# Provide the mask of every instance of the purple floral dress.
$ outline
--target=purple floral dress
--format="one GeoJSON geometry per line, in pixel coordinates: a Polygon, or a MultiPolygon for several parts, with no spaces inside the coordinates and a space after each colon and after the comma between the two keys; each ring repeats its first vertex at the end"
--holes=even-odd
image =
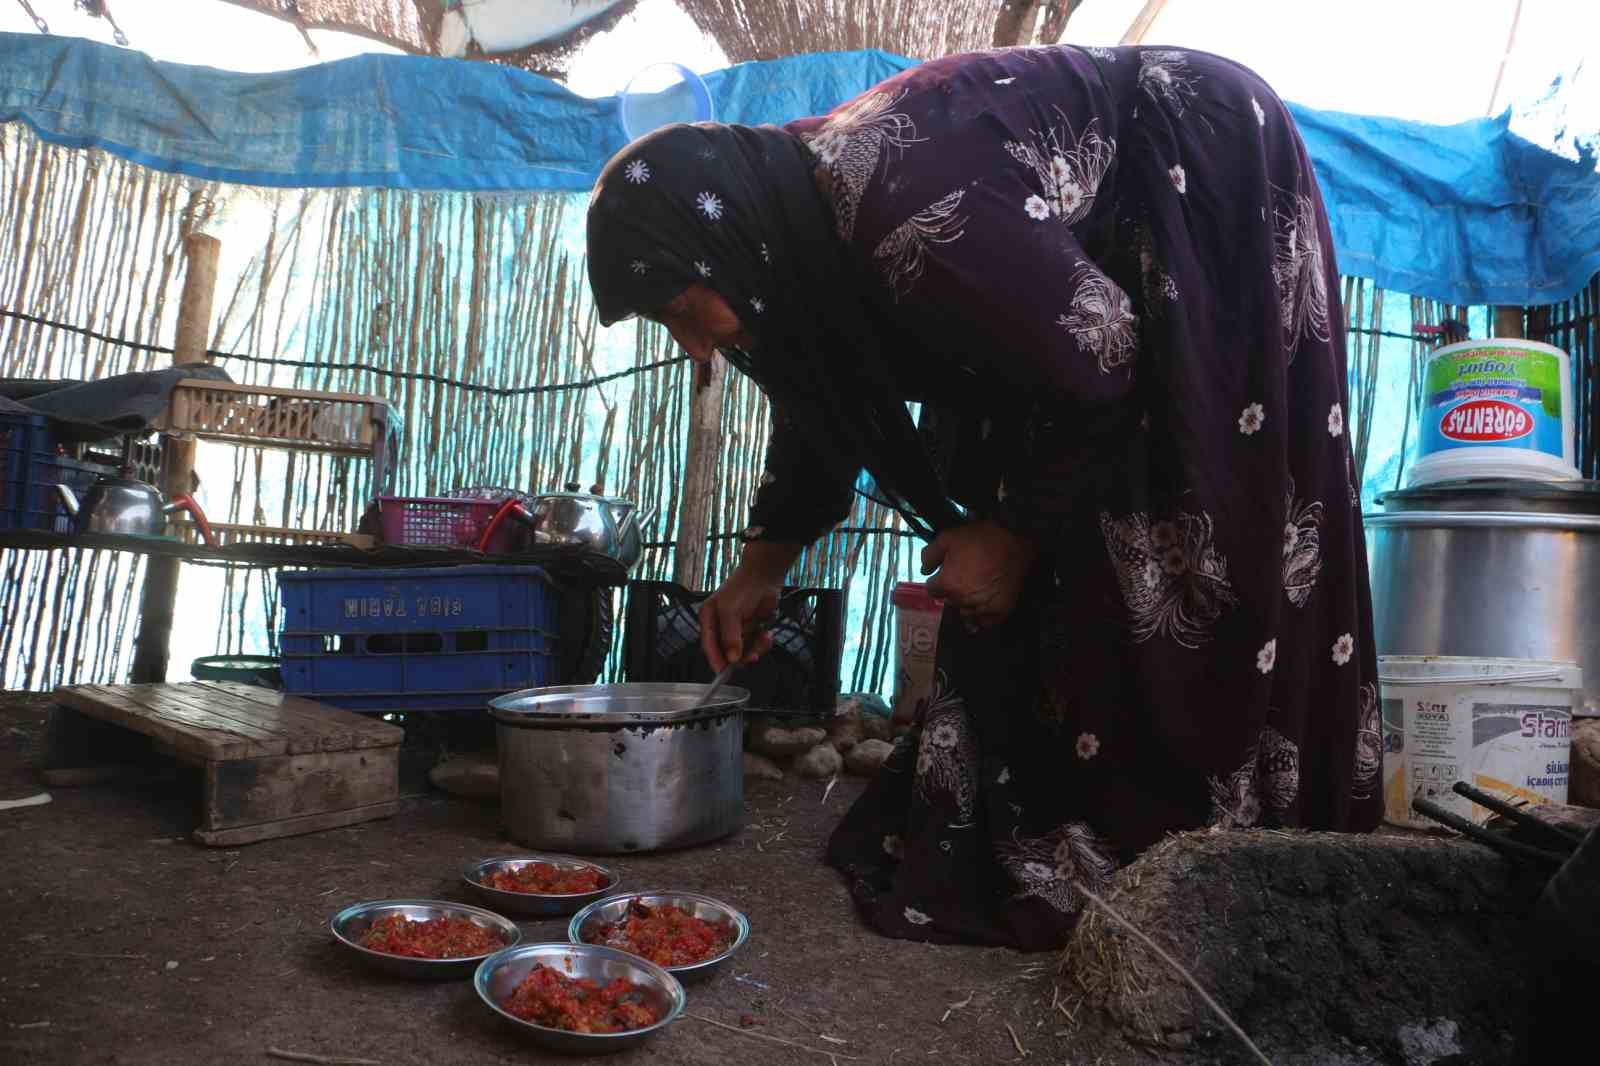
{"type": "MultiPolygon", "coordinates": [[[[1348,436],[1345,350],[1330,233],[1309,160],[1285,106],[1252,72],[1212,55],[1171,49],[1056,46],[961,55],[917,66],[823,116],[790,125],[816,155],[838,227],[885,333],[902,341],[891,357],[956,499],[1034,539],[1042,555],[1022,605],[1002,627],[970,636],[948,612],[940,640],[937,688],[883,770],[837,830],[827,850],[872,926],[891,936],[1047,948],[1061,944],[1086,901],[1077,885],[1099,889],[1117,866],[1173,829],[1280,825],[1364,832],[1379,821],[1379,718],[1367,566],[1348,436]]],[[[822,483],[780,421],[751,524],[760,538],[809,539],[838,518],[839,486],[822,483]]]]}

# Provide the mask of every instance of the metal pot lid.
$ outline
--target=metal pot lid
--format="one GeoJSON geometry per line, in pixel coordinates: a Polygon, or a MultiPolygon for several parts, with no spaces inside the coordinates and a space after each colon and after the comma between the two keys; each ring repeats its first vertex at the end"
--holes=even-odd
{"type": "Polygon", "coordinates": [[[518,727],[550,726],[568,728],[578,724],[600,727],[673,724],[736,713],[742,710],[751,696],[747,690],[724,685],[710,704],[700,706],[707,684],[658,682],[546,687],[513,692],[488,701],[494,719],[518,727]]]}
{"type": "Polygon", "coordinates": [[[1600,480],[1551,481],[1494,478],[1445,481],[1379,494],[1375,500],[1387,513],[1437,511],[1563,514],[1568,515],[1600,515],[1600,480]]]}

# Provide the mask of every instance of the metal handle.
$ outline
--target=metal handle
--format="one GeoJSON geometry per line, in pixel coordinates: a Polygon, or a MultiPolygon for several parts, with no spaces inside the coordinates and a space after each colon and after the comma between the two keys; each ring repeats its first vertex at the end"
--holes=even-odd
{"type": "Polygon", "coordinates": [[[526,523],[531,523],[533,517],[517,497],[513,496],[505,500],[499,507],[487,526],[477,545],[477,550],[486,554],[489,550],[488,545],[507,517],[513,516],[526,523]]]}
{"type": "Polygon", "coordinates": [[[198,502],[188,493],[176,495],[170,503],[163,507],[163,513],[169,515],[184,510],[193,518],[205,544],[214,548],[218,545],[208,520],[198,502]]]}

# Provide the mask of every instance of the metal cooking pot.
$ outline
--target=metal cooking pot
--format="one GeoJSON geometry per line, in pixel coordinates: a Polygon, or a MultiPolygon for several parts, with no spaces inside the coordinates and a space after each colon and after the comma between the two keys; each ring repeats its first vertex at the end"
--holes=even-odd
{"type": "Polygon", "coordinates": [[[707,688],[701,684],[637,683],[527,689],[490,700],[499,748],[502,822],[510,837],[531,848],[577,854],[635,853],[700,844],[737,830],[743,814],[743,711],[750,693],[724,686],[710,705],[698,706],[707,688]]]}
{"type": "Polygon", "coordinates": [[[1479,656],[1577,662],[1583,670],[1585,708],[1588,714],[1600,714],[1600,598],[1593,594],[1600,585],[1600,481],[1550,482],[1487,479],[1426,485],[1380,496],[1385,512],[1365,516],[1378,655],[1479,656]]]}

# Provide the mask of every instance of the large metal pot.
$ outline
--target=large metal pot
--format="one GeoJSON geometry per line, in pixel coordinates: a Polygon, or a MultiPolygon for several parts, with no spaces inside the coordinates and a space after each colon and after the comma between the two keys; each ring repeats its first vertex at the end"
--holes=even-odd
{"type": "Polygon", "coordinates": [[[528,847],[575,854],[622,854],[688,846],[719,838],[738,829],[743,811],[743,709],[750,696],[745,690],[724,686],[710,705],[697,707],[707,687],[697,684],[639,683],[529,689],[490,700],[499,746],[502,821],[509,836],[528,847]]]}
{"type": "Polygon", "coordinates": [[[1385,512],[1365,515],[1378,654],[1475,656],[1576,662],[1582,667],[1586,713],[1600,713],[1600,573],[1600,482],[1534,482],[1496,479],[1442,483],[1390,493],[1379,498],[1385,512]]]}

